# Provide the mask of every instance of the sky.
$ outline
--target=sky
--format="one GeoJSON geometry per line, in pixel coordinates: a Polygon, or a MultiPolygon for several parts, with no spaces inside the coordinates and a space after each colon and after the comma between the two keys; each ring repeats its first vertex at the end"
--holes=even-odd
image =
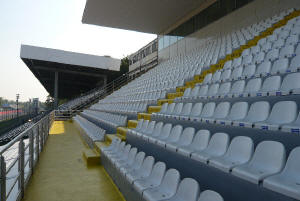
{"type": "Polygon", "coordinates": [[[0,96],[10,100],[14,100],[19,92],[21,101],[26,101],[30,98],[37,97],[44,102],[48,93],[34,76],[20,58],[20,48],[22,44],[51,48],[82,53],[98,55],[109,55],[115,58],[122,58],[136,51],[157,37],[155,35],[123,30],[84,24],[81,22],[86,0],[1,0],[0,5],[0,96]]]}

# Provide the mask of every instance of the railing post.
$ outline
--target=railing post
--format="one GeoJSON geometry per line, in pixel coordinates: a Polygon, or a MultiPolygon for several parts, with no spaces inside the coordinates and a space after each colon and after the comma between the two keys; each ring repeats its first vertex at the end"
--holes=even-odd
{"type": "Polygon", "coordinates": [[[40,149],[42,152],[43,148],[43,140],[44,142],[43,136],[42,123],[40,122],[38,126],[39,130],[38,128],[39,132],[40,145],[40,149]]]}
{"type": "Polygon", "coordinates": [[[6,165],[4,157],[1,154],[0,159],[0,201],[6,201],[6,165]]]}
{"type": "Polygon", "coordinates": [[[37,129],[36,138],[36,151],[35,149],[36,153],[36,161],[38,161],[39,157],[40,148],[39,147],[40,143],[39,134],[39,126],[37,125],[36,131],[37,129]]]}
{"type": "Polygon", "coordinates": [[[24,143],[22,138],[19,143],[19,167],[18,165],[19,169],[19,185],[20,195],[22,199],[24,195],[25,184],[24,179],[25,176],[24,171],[25,168],[24,165],[24,143]]]}
{"type": "Polygon", "coordinates": [[[34,133],[35,132],[31,131],[29,137],[29,166],[31,174],[33,174],[34,168],[34,133]]]}

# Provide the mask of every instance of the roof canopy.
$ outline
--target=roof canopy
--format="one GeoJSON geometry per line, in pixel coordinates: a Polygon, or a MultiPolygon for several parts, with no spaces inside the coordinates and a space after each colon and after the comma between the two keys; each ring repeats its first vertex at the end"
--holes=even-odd
{"type": "Polygon", "coordinates": [[[108,57],[83,54],[46,48],[23,45],[21,47],[21,58],[28,67],[52,97],[54,96],[54,92],[55,72],[58,72],[58,98],[62,99],[75,97],[96,87],[102,85],[107,81],[111,80],[118,76],[120,64],[120,60],[108,57]]]}
{"type": "Polygon", "coordinates": [[[130,30],[158,34],[164,31],[186,16],[211,0],[137,0],[87,0],[87,1],[82,20],[83,23],[130,30]]]}

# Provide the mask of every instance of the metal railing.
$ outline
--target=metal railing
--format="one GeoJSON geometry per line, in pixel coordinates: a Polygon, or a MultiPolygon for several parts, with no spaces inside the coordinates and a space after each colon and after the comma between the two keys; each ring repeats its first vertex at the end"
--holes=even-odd
{"type": "Polygon", "coordinates": [[[34,168],[39,158],[39,156],[43,148],[48,137],[50,127],[54,119],[54,113],[52,112],[43,118],[31,127],[23,132],[13,140],[4,146],[0,148],[0,201],[13,200],[13,201],[22,199],[24,195],[24,191],[30,177],[34,173],[34,168]]]}

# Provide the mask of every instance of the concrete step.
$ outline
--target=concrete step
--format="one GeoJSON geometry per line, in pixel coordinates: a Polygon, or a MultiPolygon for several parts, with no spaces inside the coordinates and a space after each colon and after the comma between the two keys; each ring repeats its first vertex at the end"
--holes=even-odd
{"type": "Polygon", "coordinates": [[[84,151],[83,149],[82,155],[83,153],[83,157],[86,162],[87,166],[92,166],[101,165],[100,156],[98,153],[94,153],[96,152],[90,149],[85,149],[84,151]]]}

